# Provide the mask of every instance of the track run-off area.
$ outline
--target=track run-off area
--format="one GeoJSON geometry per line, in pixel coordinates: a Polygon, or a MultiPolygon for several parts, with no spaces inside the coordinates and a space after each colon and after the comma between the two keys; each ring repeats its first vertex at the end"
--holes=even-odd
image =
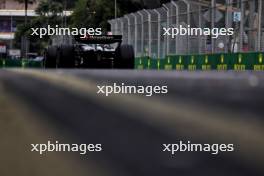
{"type": "Polygon", "coordinates": [[[193,72],[121,70],[61,70],[1,69],[0,74],[0,100],[1,134],[2,141],[0,175],[75,175],[101,175],[144,176],[148,175],[157,176],[163,175],[168,176],[177,175],[186,176],[221,175],[234,176],[263,175],[264,151],[263,129],[264,77],[261,72],[193,72]],[[47,143],[48,140],[69,143],[102,143],[103,151],[99,153],[90,153],[84,156],[74,153],[48,153],[41,156],[37,153],[30,152],[30,143],[47,143]],[[199,144],[234,144],[235,151],[214,155],[204,152],[178,152],[174,155],[162,151],[163,144],[174,144],[180,141],[188,141],[199,144]],[[115,83],[119,85],[150,86],[168,86],[168,94],[148,96],[134,94],[116,94],[108,96],[98,93],[98,86],[112,85],[115,83]]]}

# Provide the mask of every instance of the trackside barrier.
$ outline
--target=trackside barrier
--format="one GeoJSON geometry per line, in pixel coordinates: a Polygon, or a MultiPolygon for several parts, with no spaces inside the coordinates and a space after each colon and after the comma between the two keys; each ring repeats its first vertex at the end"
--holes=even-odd
{"type": "Polygon", "coordinates": [[[35,61],[31,61],[23,59],[21,60],[5,59],[0,59],[0,68],[43,68],[43,62],[35,61]]]}
{"type": "Polygon", "coordinates": [[[141,57],[136,59],[135,64],[136,69],[144,69],[167,70],[179,70],[177,71],[186,70],[192,71],[199,70],[233,70],[240,71],[247,70],[264,71],[264,53],[235,53],[231,54],[215,54],[193,55],[170,55],[165,58],[161,59],[153,59],[149,57],[141,57]]]}

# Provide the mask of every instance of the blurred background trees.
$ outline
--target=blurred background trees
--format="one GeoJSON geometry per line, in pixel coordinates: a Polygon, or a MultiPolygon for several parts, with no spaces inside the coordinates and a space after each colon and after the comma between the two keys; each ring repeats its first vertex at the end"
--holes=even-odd
{"type": "MultiPolygon", "coordinates": [[[[25,4],[25,8],[27,8],[27,4],[32,3],[38,1],[38,6],[35,10],[38,16],[25,23],[18,26],[15,36],[15,44],[17,47],[21,46],[21,37],[26,36],[30,41],[31,46],[38,51],[41,50],[47,46],[49,39],[49,35],[42,39],[40,39],[35,36],[31,36],[31,28],[39,28],[43,27],[59,25],[61,27],[79,27],[77,28],[86,27],[86,28],[91,27],[97,28],[100,27],[105,31],[109,30],[110,27],[107,21],[115,17],[115,0],[16,0],[19,2],[25,4]],[[66,17],[63,12],[67,10],[73,11],[73,13],[70,17],[66,17]]],[[[144,8],[144,3],[140,0],[117,0],[117,15],[122,16],[127,13],[131,13],[144,8]]]]}
{"type": "MultiPolygon", "coordinates": [[[[115,1],[113,0],[78,0],[73,10],[74,12],[71,19],[71,24],[76,27],[100,27],[104,30],[109,30],[107,21],[110,19],[114,18],[115,14],[115,1]]],[[[143,8],[143,4],[138,2],[139,1],[127,0],[117,0],[117,12],[118,16],[121,16],[127,13],[130,13],[138,10],[142,8],[143,8]]]]}

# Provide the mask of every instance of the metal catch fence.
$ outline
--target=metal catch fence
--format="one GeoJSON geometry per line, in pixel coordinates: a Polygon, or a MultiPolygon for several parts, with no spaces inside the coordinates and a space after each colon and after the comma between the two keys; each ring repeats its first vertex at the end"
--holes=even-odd
{"type": "MultiPolygon", "coordinates": [[[[147,56],[153,58],[164,58],[169,55],[183,55],[198,54],[221,53],[256,52],[260,52],[264,50],[264,19],[262,19],[263,11],[263,4],[262,0],[176,0],[169,3],[163,4],[160,8],[154,9],[144,9],[140,11],[123,16],[119,18],[110,20],[111,30],[114,35],[123,35],[123,43],[133,45],[135,50],[136,57],[147,56]],[[179,28],[181,27],[192,30],[197,29],[204,31],[204,29],[210,29],[213,33],[212,29],[221,30],[232,28],[233,32],[232,35],[222,35],[216,36],[212,35],[204,35],[204,33],[193,35],[177,35],[173,37],[169,35],[164,35],[164,28],[169,29],[179,28]]],[[[220,31],[216,31],[218,35],[220,31]]]]}

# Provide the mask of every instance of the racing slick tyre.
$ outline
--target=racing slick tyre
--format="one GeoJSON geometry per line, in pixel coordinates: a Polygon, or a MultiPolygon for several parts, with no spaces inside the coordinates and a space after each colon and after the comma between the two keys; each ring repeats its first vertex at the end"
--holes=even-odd
{"type": "Polygon", "coordinates": [[[58,55],[57,47],[55,46],[51,46],[47,48],[45,52],[45,68],[56,68],[57,66],[57,53],[58,55]]]}
{"type": "Polygon", "coordinates": [[[72,45],[63,45],[60,47],[60,51],[58,61],[58,67],[61,68],[74,68],[75,66],[75,61],[74,46],[72,45]]]}
{"type": "Polygon", "coordinates": [[[132,69],[134,68],[134,64],[135,58],[133,46],[129,45],[121,45],[121,46],[117,48],[116,53],[117,58],[115,60],[115,66],[116,68],[127,69],[132,69]]]}

